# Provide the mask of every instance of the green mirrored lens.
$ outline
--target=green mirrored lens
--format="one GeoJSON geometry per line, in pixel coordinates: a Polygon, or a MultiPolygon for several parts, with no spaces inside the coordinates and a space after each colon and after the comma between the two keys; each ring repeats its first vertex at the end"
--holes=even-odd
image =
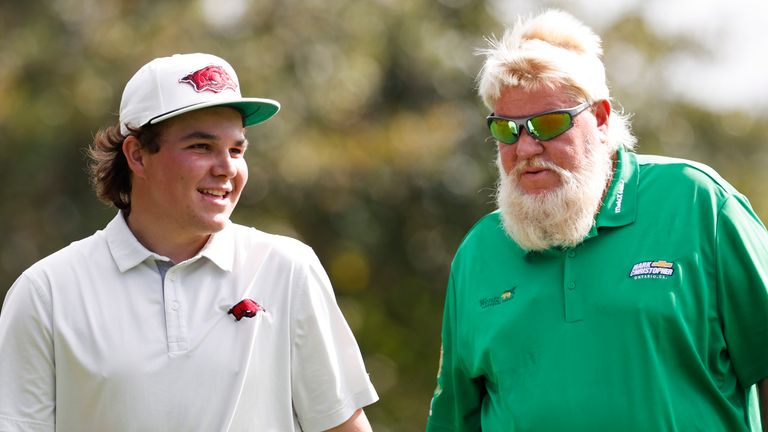
{"type": "Polygon", "coordinates": [[[516,142],[518,138],[519,134],[517,126],[514,122],[500,119],[494,119],[490,124],[490,130],[493,137],[498,141],[509,144],[516,142]]]}
{"type": "Polygon", "coordinates": [[[572,119],[569,114],[560,112],[561,113],[553,113],[545,114],[531,118],[526,125],[529,133],[537,139],[540,140],[549,140],[565,132],[571,127],[572,119]]]}

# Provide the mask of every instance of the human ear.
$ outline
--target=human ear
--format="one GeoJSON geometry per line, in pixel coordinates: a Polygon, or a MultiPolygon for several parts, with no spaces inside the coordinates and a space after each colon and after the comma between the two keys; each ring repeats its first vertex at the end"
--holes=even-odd
{"type": "Polygon", "coordinates": [[[603,99],[596,102],[595,107],[595,116],[597,123],[598,128],[604,129],[608,126],[611,113],[611,103],[607,99],[603,99]]]}
{"type": "Polygon", "coordinates": [[[139,140],[134,135],[129,135],[124,140],[122,146],[122,151],[129,167],[133,174],[140,177],[144,177],[144,148],[139,140]]]}
{"type": "Polygon", "coordinates": [[[612,113],[610,101],[603,99],[596,102],[595,105],[594,113],[596,121],[596,127],[599,132],[601,141],[607,142],[608,138],[608,130],[611,113],[612,113]]]}

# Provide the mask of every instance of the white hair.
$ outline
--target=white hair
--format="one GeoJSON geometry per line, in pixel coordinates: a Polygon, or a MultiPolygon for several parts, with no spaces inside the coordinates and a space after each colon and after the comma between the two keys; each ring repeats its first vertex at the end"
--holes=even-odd
{"type": "MultiPolygon", "coordinates": [[[[572,99],[592,102],[610,99],[604,68],[601,58],[602,53],[601,40],[591,29],[569,14],[559,10],[549,10],[539,15],[525,19],[519,17],[514,26],[507,29],[501,39],[487,38],[488,48],[478,50],[478,54],[486,56],[485,62],[478,76],[478,86],[479,94],[488,108],[492,110],[494,103],[505,87],[515,87],[530,91],[546,88],[562,88],[572,99]]],[[[634,148],[636,139],[631,132],[629,116],[613,108],[609,120],[608,145],[615,151],[620,145],[629,150],[634,148]]]]}

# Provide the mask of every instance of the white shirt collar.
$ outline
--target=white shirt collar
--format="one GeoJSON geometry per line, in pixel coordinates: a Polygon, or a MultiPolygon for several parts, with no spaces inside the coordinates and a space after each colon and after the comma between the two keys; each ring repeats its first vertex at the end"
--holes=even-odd
{"type": "MultiPolygon", "coordinates": [[[[125,272],[150,258],[155,260],[170,261],[167,257],[160,255],[149,250],[138,241],[128,226],[122,212],[118,213],[104,229],[109,249],[114,260],[121,272],[125,272]]],[[[224,271],[232,271],[234,259],[234,243],[232,223],[228,222],[225,228],[221,231],[212,235],[199,253],[187,261],[194,261],[204,256],[224,271]]]]}

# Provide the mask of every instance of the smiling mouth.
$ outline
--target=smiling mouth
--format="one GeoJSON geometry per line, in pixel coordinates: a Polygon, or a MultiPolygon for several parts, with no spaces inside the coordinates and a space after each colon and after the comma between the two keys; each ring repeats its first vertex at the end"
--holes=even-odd
{"type": "Polygon", "coordinates": [[[204,195],[211,196],[217,198],[226,198],[230,195],[229,191],[220,190],[208,189],[198,189],[198,192],[202,193],[204,195]]]}

